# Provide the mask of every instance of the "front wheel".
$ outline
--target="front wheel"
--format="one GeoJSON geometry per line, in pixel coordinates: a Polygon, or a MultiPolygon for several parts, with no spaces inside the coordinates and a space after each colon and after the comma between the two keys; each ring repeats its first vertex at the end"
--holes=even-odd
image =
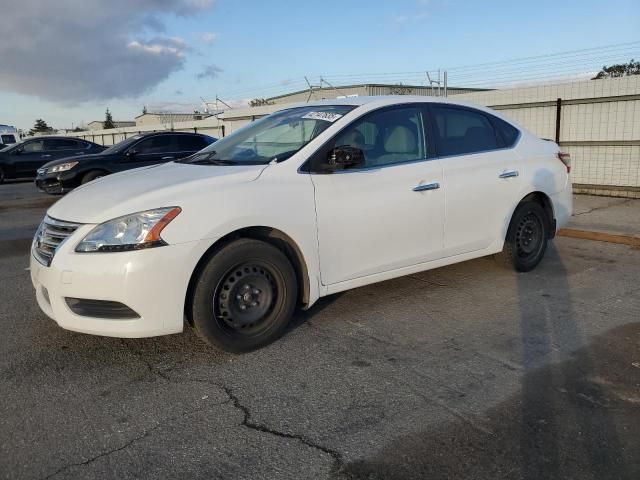
{"type": "Polygon", "coordinates": [[[95,171],[90,171],[83,176],[81,180],[81,184],[83,185],[98,178],[100,178],[104,176],[106,174],[102,171],[97,171],[93,170],[95,171]]]}
{"type": "Polygon", "coordinates": [[[5,181],[5,175],[4,171],[0,166],[0,184],[3,184],[5,181]]]}
{"type": "Polygon", "coordinates": [[[297,284],[295,272],[285,254],[275,247],[262,241],[250,239],[240,239],[225,246],[211,257],[202,270],[196,282],[192,300],[192,320],[197,333],[208,343],[230,352],[243,352],[253,350],[271,343],[282,335],[293,314],[297,298],[297,284]]]}
{"type": "Polygon", "coordinates": [[[496,258],[501,263],[514,268],[520,272],[526,272],[535,268],[543,258],[547,246],[549,234],[549,220],[543,208],[536,202],[527,201],[522,203],[516,208],[509,226],[503,250],[496,258]]]}

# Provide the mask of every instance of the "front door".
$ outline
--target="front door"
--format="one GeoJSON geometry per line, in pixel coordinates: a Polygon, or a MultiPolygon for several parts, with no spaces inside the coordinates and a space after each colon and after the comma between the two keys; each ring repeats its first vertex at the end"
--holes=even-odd
{"type": "Polygon", "coordinates": [[[38,168],[48,162],[55,159],[54,152],[47,150],[44,138],[25,141],[20,148],[12,152],[15,157],[14,161],[16,177],[34,177],[38,168]]]}
{"type": "Polygon", "coordinates": [[[174,135],[168,134],[162,134],[149,137],[142,140],[130,148],[128,154],[123,158],[122,169],[124,170],[147,166],[169,161],[175,159],[175,147],[173,143],[174,135]]]}
{"type": "Polygon", "coordinates": [[[312,172],[311,176],[315,190],[316,209],[322,283],[329,285],[416,265],[439,257],[442,249],[443,231],[444,197],[441,189],[442,171],[440,162],[431,158],[431,146],[425,136],[426,115],[421,106],[417,104],[413,106],[393,107],[374,111],[356,120],[319,151],[317,155],[325,155],[332,147],[347,145],[364,150],[365,166],[325,174],[312,172]]]}

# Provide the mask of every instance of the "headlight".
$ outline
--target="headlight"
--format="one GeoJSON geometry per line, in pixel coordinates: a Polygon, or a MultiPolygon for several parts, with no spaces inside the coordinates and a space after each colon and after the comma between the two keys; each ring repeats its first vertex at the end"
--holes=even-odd
{"type": "Polygon", "coordinates": [[[76,248],[75,252],[119,252],[166,245],[160,236],[161,231],[181,212],[181,207],[167,207],[132,214],[117,218],[98,225],[86,235],[76,248]]]}
{"type": "Polygon", "coordinates": [[[77,161],[75,162],[69,162],[57,165],[50,167],[47,169],[47,173],[55,173],[67,171],[75,167],[78,163],[77,161]]]}

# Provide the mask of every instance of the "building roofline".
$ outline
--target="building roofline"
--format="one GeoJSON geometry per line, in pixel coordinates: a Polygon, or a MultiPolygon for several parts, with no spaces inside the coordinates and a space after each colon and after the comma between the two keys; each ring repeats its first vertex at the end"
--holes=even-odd
{"type": "Polygon", "coordinates": [[[195,113],[175,112],[145,112],[133,118],[136,119],[142,116],[147,115],[169,116],[174,115],[192,116],[197,115],[207,116],[212,116],[211,114],[202,112],[203,113],[195,113]]]}
{"type": "MultiPolygon", "coordinates": [[[[376,83],[365,83],[361,84],[340,85],[333,87],[321,87],[313,90],[314,92],[325,91],[333,91],[343,88],[381,87],[392,87],[415,88],[426,89],[432,87],[424,85],[393,84],[376,83]]],[[[493,90],[488,88],[473,88],[454,86],[447,86],[447,90],[465,90],[469,92],[479,92],[493,90]]],[[[283,98],[294,95],[309,92],[309,89],[300,90],[266,98],[266,100],[273,100],[283,98]]]]}

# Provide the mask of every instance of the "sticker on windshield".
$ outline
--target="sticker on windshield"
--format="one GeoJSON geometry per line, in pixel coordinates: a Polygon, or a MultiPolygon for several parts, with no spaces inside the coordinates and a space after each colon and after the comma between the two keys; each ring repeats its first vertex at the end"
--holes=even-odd
{"type": "Polygon", "coordinates": [[[344,115],[336,113],[330,112],[322,112],[312,111],[302,116],[303,119],[307,119],[320,120],[329,122],[333,123],[344,115]]]}

